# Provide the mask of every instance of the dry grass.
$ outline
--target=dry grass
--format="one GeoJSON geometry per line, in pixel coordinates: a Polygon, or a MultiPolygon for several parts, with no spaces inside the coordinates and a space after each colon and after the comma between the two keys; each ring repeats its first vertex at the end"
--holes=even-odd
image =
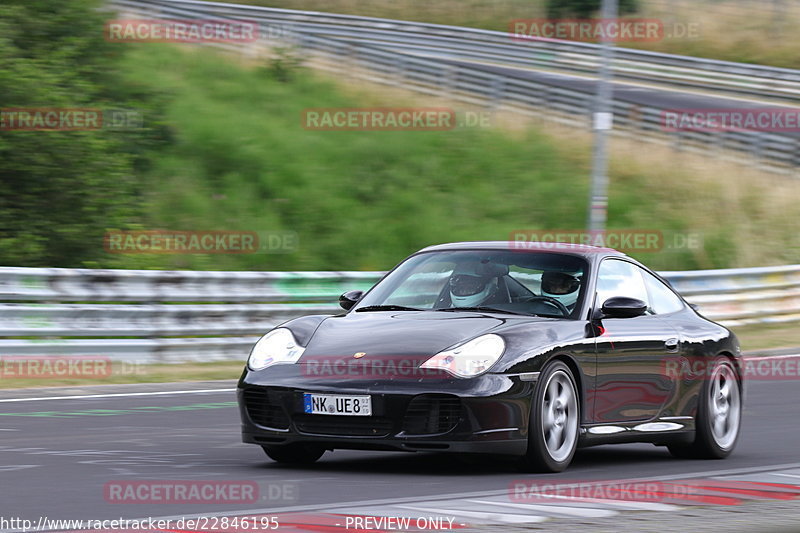
{"type": "Polygon", "coordinates": [[[732,329],[739,339],[743,350],[750,352],[756,352],[759,350],[800,347],[800,325],[789,323],[787,324],[761,325],[754,325],[732,328],[732,329]]]}
{"type": "Polygon", "coordinates": [[[0,389],[31,388],[136,383],[150,383],[204,381],[226,379],[238,379],[244,367],[244,361],[222,361],[206,363],[161,364],[146,365],[113,363],[111,372],[106,376],[93,378],[65,377],[15,378],[4,376],[0,377],[0,389]]]}
{"type": "Polygon", "coordinates": [[[289,9],[308,10],[417,21],[449,25],[468,26],[504,31],[508,29],[508,22],[514,19],[540,17],[544,15],[544,0],[344,0],[241,0],[237,3],[251,4],[289,9]]]}
{"type": "Polygon", "coordinates": [[[783,176],[717,160],[713,155],[705,156],[677,152],[669,147],[620,140],[613,143],[612,179],[616,180],[618,190],[633,187],[647,192],[648,197],[660,199],[654,206],[655,211],[639,212],[629,217],[632,227],[638,227],[650,220],[668,220],[671,213],[679,213],[678,219],[686,231],[701,232],[705,245],[693,252],[695,264],[704,268],[762,266],[800,263],[800,236],[797,231],[797,221],[800,216],[800,181],[796,176],[783,176]]]}
{"type": "MultiPolygon", "coordinates": [[[[627,43],[621,45],[663,52],[796,68],[800,68],[800,31],[800,3],[783,0],[783,11],[778,6],[782,4],[759,0],[639,0],[641,10],[635,17],[659,18],[664,21],[666,37],[661,42],[627,43]],[[690,24],[699,31],[696,37],[671,37],[675,23],[680,28],[688,28],[690,24]]],[[[390,0],[237,0],[242,3],[290,9],[310,10],[417,21],[507,31],[512,19],[545,17],[544,0],[390,0]]]]}
{"type": "Polygon", "coordinates": [[[668,25],[672,23],[697,25],[698,33],[697,38],[675,39],[666,39],[660,42],[643,44],[634,46],[650,50],[751,63],[800,68],[800,33],[797,29],[800,25],[800,2],[783,2],[783,11],[778,7],[779,3],[735,0],[643,0],[642,16],[661,18],[668,25]]]}

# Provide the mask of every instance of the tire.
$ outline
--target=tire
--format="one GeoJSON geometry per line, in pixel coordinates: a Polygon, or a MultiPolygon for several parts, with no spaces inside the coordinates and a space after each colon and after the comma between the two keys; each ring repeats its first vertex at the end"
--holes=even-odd
{"type": "Polygon", "coordinates": [[[528,449],[522,460],[523,470],[535,472],[562,472],[571,462],[577,447],[580,423],[580,403],[574,377],[568,366],[559,360],[547,365],[541,374],[534,391],[529,422],[528,449]]]}
{"type": "Polygon", "coordinates": [[[262,446],[263,449],[267,456],[278,463],[299,465],[306,464],[312,464],[322,457],[325,452],[325,448],[308,444],[291,444],[293,445],[269,446],[262,446]]]}
{"type": "Polygon", "coordinates": [[[691,444],[676,444],[667,446],[673,457],[688,459],[721,459],[727,457],[733,450],[737,442],[741,427],[742,396],[740,379],[730,359],[724,356],[719,356],[712,363],[712,370],[704,380],[701,390],[696,421],[695,439],[691,444]]]}

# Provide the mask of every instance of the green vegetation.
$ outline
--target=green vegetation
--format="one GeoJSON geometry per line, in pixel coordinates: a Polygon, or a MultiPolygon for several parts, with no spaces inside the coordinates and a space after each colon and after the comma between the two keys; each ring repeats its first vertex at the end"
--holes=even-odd
{"type": "MultiPolygon", "coordinates": [[[[306,130],[299,123],[303,109],[330,107],[432,105],[426,100],[404,101],[380,92],[345,89],[300,69],[284,83],[284,67],[247,68],[206,51],[178,52],[174,48],[142,45],[124,59],[128,83],[147,84],[171,94],[164,121],[172,126],[174,143],[154,157],[146,178],[146,216],[142,227],[197,230],[220,229],[246,231],[291,230],[299,233],[299,251],[291,254],[199,255],[120,255],[102,260],[121,267],[231,269],[387,269],[410,252],[429,244],[458,240],[507,239],[512,231],[522,229],[579,229],[584,226],[588,193],[589,147],[576,139],[570,143],[532,128],[516,135],[499,129],[467,128],[438,132],[347,132],[306,130]]],[[[699,249],[678,249],[633,255],[660,269],[712,268],[785,263],[800,260],[791,213],[798,214],[797,193],[777,178],[772,188],[746,177],[717,180],[676,167],[670,151],[661,160],[642,159],[641,153],[616,160],[612,167],[609,227],[664,230],[666,238],[676,233],[699,233],[704,243],[699,249]],[[751,217],[740,216],[745,208],[751,217]]]]}
{"type": "Polygon", "coordinates": [[[307,108],[356,107],[371,99],[369,95],[346,95],[332,83],[301,72],[289,83],[276,82],[270,69],[247,69],[207,53],[180,54],[173,50],[149,46],[135,51],[127,61],[129,78],[168,90],[174,95],[165,120],[175,127],[175,144],[159,154],[149,175],[148,226],[185,229],[292,230],[299,233],[300,249],[296,254],[122,257],[125,265],[257,269],[385,269],[418,247],[452,240],[507,239],[511,230],[530,227],[582,227],[587,196],[585,163],[535,131],[516,141],[495,132],[468,128],[450,131],[355,132],[313,131],[301,127],[301,112],[307,108]]]}
{"type": "MultiPolygon", "coordinates": [[[[138,213],[136,170],[146,166],[142,152],[161,143],[157,121],[135,132],[116,131],[109,129],[64,132],[22,131],[0,131],[0,263],[45,266],[79,263],[77,259],[96,256],[96,244],[107,228],[128,220],[138,213]]],[[[9,0],[0,5],[0,109],[19,108],[94,108],[98,109],[133,108],[154,117],[160,114],[158,95],[119,83],[121,50],[104,41],[102,31],[105,16],[95,10],[99,2],[89,0],[45,1],[9,0]]]]}
{"type": "MultiPolygon", "coordinates": [[[[0,107],[91,106],[138,109],[144,116],[145,128],[119,131],[43,132],[0,131],[0,264],[34,266],[242,270],[374,270],[389,268],[409,253],[428,244],[459,240],[506,240],[514,230],[573,230],[585,227],[589,168],[589,145],[577,134],[566,139],[538,127],[523,129],[461,127],[448,131],[316,131],[303,128],[300,117],[306,108],[436,106],[442,103],[362,87],[349,88],[297,66],[290,50],[254,66],[206,49],[150,44],[106,43],[102,38],[102,18],[89,11],[90,1],[27,3],[17,0],[4,11],[17,22],[0,26],[0,62],[0,107]],[[104,231],[129,229],[188,231],[223,230],[245,232],[292,231],[299,235],[299,248],[294,253],[220,254],[110,254],[103,250],[104,231]],[[29,16],[38,19],[42,28],[23,31],[29,16]],[[62,32],[57,28],[64,17],[80,19],[62,32]]],[[[788,263],[800,261],[799,237],[793,224],[800,209],[796,185],[778,177],[770,184],[744,176],[710,176],[677,164],[674,152],[637,146],[634,152],[613,160],[608,227],[699,234],[704,242],[699,249],[671,249],[634,255],[658,269],[714,268],[788,263]]]]}

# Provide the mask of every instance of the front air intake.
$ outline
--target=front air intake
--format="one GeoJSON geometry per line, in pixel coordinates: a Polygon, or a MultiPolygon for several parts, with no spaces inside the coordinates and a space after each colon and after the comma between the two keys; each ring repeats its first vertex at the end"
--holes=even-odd
{"type": "Polygon", "coordinates": [[[429,435],[446,433],[454,428],[461,421],[462,409],[461,401],[458,397],[449,395],[420,395],[413,398],[407,407],[402,429],[406,435],[429,435]]]}
{"type": "Polygon", "coordinates": [[[272,398],[268,390],[264,388],[251,388],[245,390],[243,394],[245,407],[248,415],[255,424],[265,427],[284,430],[289,428],[289,419],[284,410],[276,398],[272,398]]]}

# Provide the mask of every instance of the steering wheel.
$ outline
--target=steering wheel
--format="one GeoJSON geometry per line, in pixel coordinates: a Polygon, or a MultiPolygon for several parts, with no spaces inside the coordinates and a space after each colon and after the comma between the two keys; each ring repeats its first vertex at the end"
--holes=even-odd
{"type": "Polygon", "coordinates": [[[560,301],[554,298],[546,296],[533,296],[524,301],[528,302],[541,301],[552,305],[558,309],[562,313],[564,317],[569,317],[570,311],[560,301]]]}

